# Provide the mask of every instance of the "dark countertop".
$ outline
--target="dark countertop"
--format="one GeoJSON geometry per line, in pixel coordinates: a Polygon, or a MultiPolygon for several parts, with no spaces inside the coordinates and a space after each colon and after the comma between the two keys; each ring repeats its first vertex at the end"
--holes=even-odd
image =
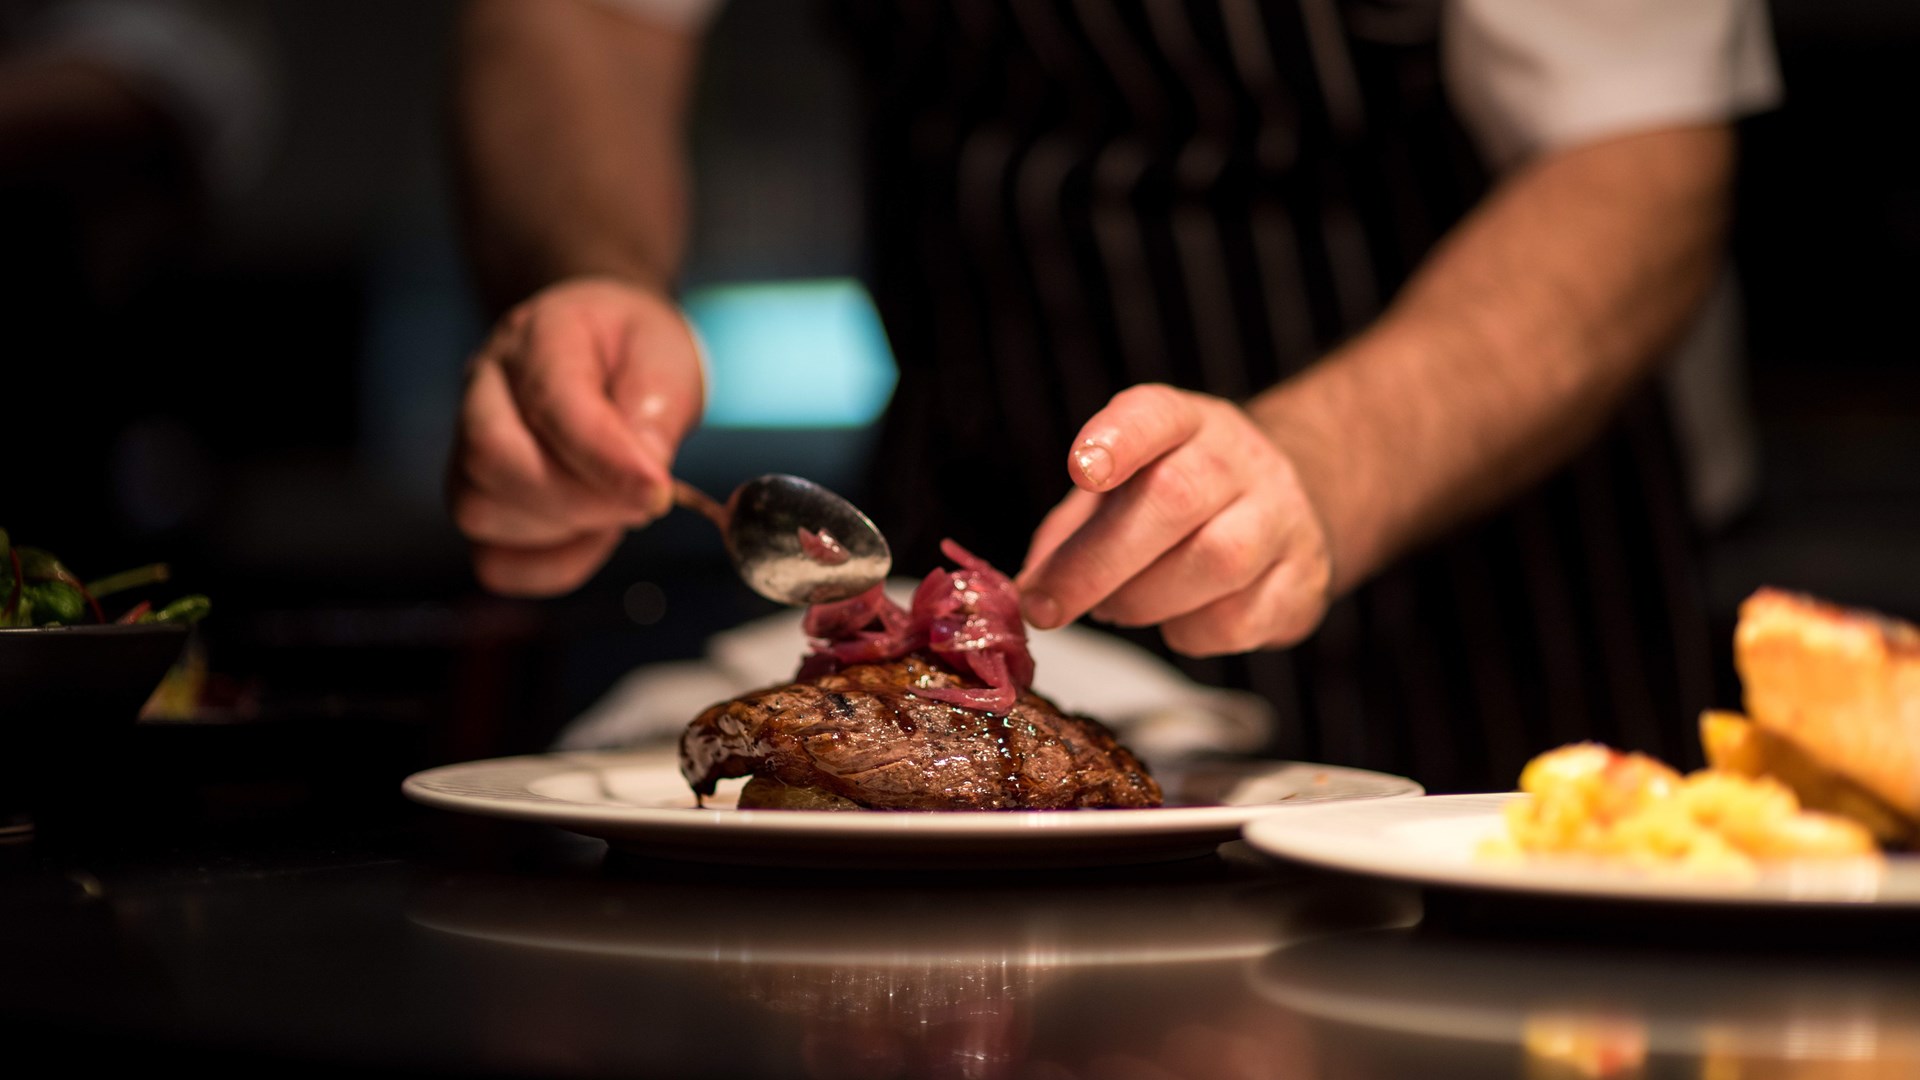
{"type": "Polygon", "coordinates": [[[92,1063],[121,1055],[144,1068],[186,1063],[200,1073],[486,1076],[965,1077],[1071,1078],[1505,1076],[1884,1077],[1920,1075],[1920,960],[1911,918],[1733,919],[1647,909],[1597,909],[1433,895],[1278,866],[1235,844],[1213,858],[1157,867],[1066,873],[914,876],[731,869],[630,859],[566,833],[416,812],[355,824],[220,827],[123,844],[74,840],[0,850],[0,1043],[16,1061],[51,1051],[92,1063]]]}

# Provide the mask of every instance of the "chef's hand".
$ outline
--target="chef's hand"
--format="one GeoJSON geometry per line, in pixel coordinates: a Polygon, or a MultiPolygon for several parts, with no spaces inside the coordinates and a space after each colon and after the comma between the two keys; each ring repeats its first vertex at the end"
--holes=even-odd
{"type": "Polygon", "coordinates": [[[450,506],[457,525],[472,540],[475,574],[487,589],[514,595],[557,595],[579,587],[605,562],[628,528],[644,525],[671,509],[670,467],[679,442],[700,416],[704,390],[697,350],[688,326],[670,300],[634,285],[610,279],[574,279],[546,288],[508,313],[470,363],[450,475],[450,506]]]}
{"type": "Polygon", "coordinates": [[[1140,385],[1119,393],[1083,427],[1070,453],[1069,471],[1076,488],[1042,521],[1019,579],[1027,620],[1040,629],[1063,625],[1090,611],[1096,619],[1123,626],[1159,625],[1167,644],[1176,651],[1197,657],[1296,644],[1318,625],[1328,604],[1331,569],[1325,526],[1304,490],[1291,460],[1247,413],[1227,401],[1162,385],[1140,385]]]}

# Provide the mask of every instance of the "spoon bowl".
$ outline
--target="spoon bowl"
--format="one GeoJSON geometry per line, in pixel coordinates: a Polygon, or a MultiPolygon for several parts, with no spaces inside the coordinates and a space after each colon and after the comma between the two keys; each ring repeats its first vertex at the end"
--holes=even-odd
{"type": "Polygon", "coordinates": [[[883,534],[864,513],[840,496],[818,484],[792,475],[768,474],[741,484],[723,507],[684,483],[676,483],[676,502],[703,513],[718,526],[735,569],[752,590],[778,603],[795,606],[830,602],[855,596],[884,581],[891,568],[891,553],[883,534]]]}

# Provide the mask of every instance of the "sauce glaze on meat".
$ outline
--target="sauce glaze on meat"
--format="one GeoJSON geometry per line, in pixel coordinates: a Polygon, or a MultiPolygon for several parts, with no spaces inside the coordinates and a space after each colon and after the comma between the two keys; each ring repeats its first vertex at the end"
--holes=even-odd
{"type": "Polygon", "coordinates": [[[816,789],[879,810],[1022,810],[1153,807],[1162,804],[1161,790],[1138,760],[1095,720],[1065,714],[1043,697],[1025,690],[1005,712],[985,712],[926,697],[916,691],[969,686],[968,680],[924,654],[914,653],[891,661],[851,665],[811,679],[763,690],[710,707],[691,723],[681,742],[681,772],[699,795],[711,795],[720,779],[751,775],[769,777],[791,787],[816,789]]]}

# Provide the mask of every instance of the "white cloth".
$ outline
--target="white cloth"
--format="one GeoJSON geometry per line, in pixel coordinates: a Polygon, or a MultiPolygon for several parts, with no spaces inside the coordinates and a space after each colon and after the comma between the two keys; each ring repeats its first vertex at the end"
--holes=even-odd
{"type": "Polygon", "coordinates": [[[1452,0],[1443,7],[1442,41],[1444,74],[1456,109],[1494,168],[1509,168],[1541,152],[1634,131],[1727,120],[1771,107],[1780,97],[1781,87],[1766,8],[1759,0],[1452,0]]]}
{"type": "MultiPolygon", "coordinates": [[[[1097,718],[1118,732],[1129,747],[1151,762],[1169,761],[1203,752],[1251,753],[1267,745],[1276,723],[1271,706],[1258,695],[1197,685],[1161,659],[1115,636],[1080,626],[1030,633],[1030,649],[1036,662],[1036,689],[1067,711],[1097,718]]],[[[790,680],[806,647],[799,610],[782,612],[717,635],[709,643],[705,660],[648,665],[627,675],[559,734],[556,750],[582,750],[632,746],[676,739],[694,717],[713,703],[790,680]]],[[[915,582],[898,580],[889,583],[889,593],[902,603],[909,601],[915,582]]]]}

